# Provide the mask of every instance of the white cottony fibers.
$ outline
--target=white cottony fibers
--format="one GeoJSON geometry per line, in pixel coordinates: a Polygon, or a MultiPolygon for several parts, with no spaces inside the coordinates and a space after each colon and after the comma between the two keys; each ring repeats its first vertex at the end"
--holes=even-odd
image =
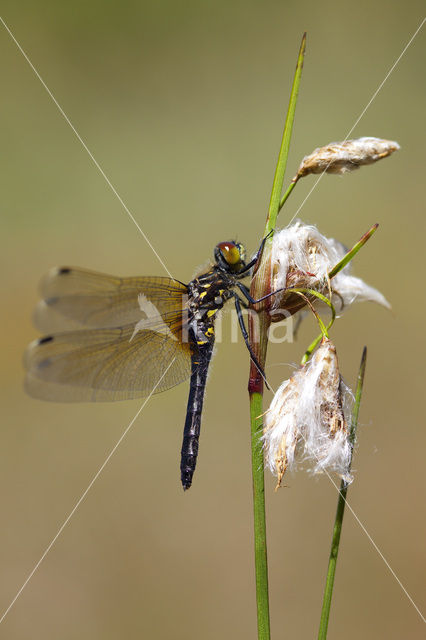
{"type": "Polygon", "coordinates": [[[266,464],[278,478],[278,487],[287,468],[293,469],[297,468],[297,463],[304,463],[309,471],[315,473],[335,471],[348,482],[353,481],[349,471],[351,456],[351,447],[344,409],[348,396],[353,397],[341,379],[335,347],[330,340],[325,338],[310,361],[295,372],[291,378],[284,381],[276,393],[265,416],[263,438],[266,464]]]}
{"type": "Polygon", "coordinates": [[[315,149],[310,155],[304,157],[300,165],[294,181],[309,174],[316,174],[325,172],[335,174],[341,174],[358,168],[363,165],[371,164],[388,156],[395,151],[400,149],[399,144],[394,141],[382,139],[374,137],[362,137],[357,139],[330,143],[326,146],[315,149]]]}
{"type": "MultiPolygon", "coordinates": [[[[376,289],[368,285],[362,280],[351,275],[349,264],[329,282],[328,273],[343,257],[347,251],[343,244],[331,238],[325,238],[314,225],[307,225],[299,221],[275,233],[273,240],[272,255],[272,291],[287,287],[299,287],[312,288],[318,290],[326,296],[331,289],[333,303],[339,312],[356,301],[373,301],[390,309],[389,304],[383,295],[376,289]]],[[[276,295],[273,307],[278,308],[285,305],[283,297],[276,295]]]]}

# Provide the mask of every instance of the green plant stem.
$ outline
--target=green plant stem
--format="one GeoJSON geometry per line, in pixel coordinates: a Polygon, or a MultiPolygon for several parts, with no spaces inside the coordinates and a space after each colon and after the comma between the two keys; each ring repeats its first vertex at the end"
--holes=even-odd
{"type": "Polygon", "coordinates": [[[323,337],[323,333],[320,333],[315,339],[308,347],[305,352],[301,361],[301,365],[305,365],[309,358],[314,350],[321,341],[322,341],[323,337]]]}
{"type": "Polygon", "coordinates": [[[256,584],[258,640],[270,640],[269,598],[266,529],[265,501],[264,488],[264,471],[263,448],[261,439],[262,433],[262,417],[259,417],[262,412],[262,395],[255,391],[250,398],[251,438],[254,514],[255,562],[256,584]]]}
{"type": "MultiPolygon", "coordinates": [[[[334,581],[341,534],[348,486],[346,482],[342,480],[340,488],[334,526],[325,588],[318,636],[318,640],[326,640],[327,633],[334,581]]],[[[355,440],[360,405],[362,393],[367,353],[366,347],[364,347],[358,376],[354,407],[353,408],[350,431],[350,441],[353,447],[355,440]]],[[[351,462],[348,470],[350,471],[351,462]]]]}
{"type": "Polygon", "coordinates": [[[353,247],[333,268],[328,274],[329,279],[331,279],[337,275],[353,258],[374,233],[377,229],[379,225],[376,223],[361,238],[353,247]]]}
{"type": "Polygon", "coordinates": [[[293,181],[292,181],[282,197],[279,204],[279,212],[283,206],[297,183],[297,180],[293,181]]]}
{"type": "MultiPolygon", "coordinates": [[[[304,34],[302,40],[299,52],[293,84],[286,118],[280,150],[272,188],[271,196],[268,214],[265,231],[265,235],[275,228],[277,216],[281,206],[281,195],[288,155],[294,120],[296,106],[300,83],[306,45],[306,34],[304,34]]],[[[283,198],[283,204],[294,187],[294,183],[291,184],[283,198]]]]}
{"type": "MultiPolygon", "coordinates": [[[[262,433],[262,425],[263,399],[261,388],[250,388],[251,380],[249,382],[250,398],[251,441],[252,451],[252,474],[254,517],[255,561],[258,640],[270,640],[270,627],[266,527],[264,485],[264,461],[261,437],[262,433]]],[[[298,94],[306,44],[306,34],[304,34],[301,42],[291,94],[273,184],[265,231],[265,237],[274,229],[279,210],[284,177],[287,161],[298,94]]],[[[259,362],[263,365],[266,358],[266,347],[259,362]]],[[[290,185],[285,196],[285,199],[294,187],[290,185]]],[[[264,324],[263,329],[266,338],[267,328],[264,324]]],[[[269,238],[266,242],[271,242],[273,238],[269,238]]]]}
{"type": "MultiPolygon", "coordinates": [[[[305,355],[309,352],[308,356],[305,361],[307,360],[311,352],[323,337],[328,338],[328,331],[333,324],[336,316],[335,308],[331,301],[328,298],[318,291],[308,288],[293,287],[286,289],[286,293],[294,293],[302,295],[311,308],[311,309],[317,320],[321,330],[321,335],[313,342],[305,353],[305,355]],[[318,314],[305,294],[310,295],[319,299],[330,307],[332,315],[330,322],[326,327],[318,314]]],[[[304,364],[303,359],[301,364],[304,364]]]]}

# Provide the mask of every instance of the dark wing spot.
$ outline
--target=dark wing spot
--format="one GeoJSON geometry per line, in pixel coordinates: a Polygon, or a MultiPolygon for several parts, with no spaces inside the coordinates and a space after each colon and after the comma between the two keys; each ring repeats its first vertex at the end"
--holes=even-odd
{"type": "Polygon", "coordinates": [[[51,306],[57,303],[58,299],[58,297],[52,297],[45,299],[45,303],[50,306],[51,306]]]}
{"type": "Polygon", "coordinates": [[[46,336],[39,339],[38,342],[39,345],[47,343],[53,341],[53,336],[46,336]]]}
{"type": "Polygon", "coordinates": [[[62,267],[58,269],[58,274],[62,275],[67,274],[71,272],[71,268],[67,267],[62,267]]]}

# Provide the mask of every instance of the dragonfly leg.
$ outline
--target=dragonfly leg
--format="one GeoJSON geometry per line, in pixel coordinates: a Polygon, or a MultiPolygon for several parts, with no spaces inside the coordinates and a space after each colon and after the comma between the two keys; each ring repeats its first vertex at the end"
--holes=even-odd
{"type": "Polygon", "coordinates": [[[244,319],[242,313],[242,304],[246,307],[245,303],[241,301],[237,294],[234,293],[234,301],[241,332],[243,336],[245,343],[250,354],[251,359],[261,375],[265,382],[267,388],[270,389],[270,388],[266,380],[266,377],[263,369],[254,353],[250,344],[247,330],[245,326],[244,319]]]}
{"type": "Polygon", "coordinates": [[[268,237],[270,237],[273,232],[273,230],[271,230],[268,235],[263,238],[259,248],[255,255],[255,257],[238,273],[238,277],[245,277],[252,267],[256,264],[260,257],[263,250],[263,248],[268,237]]]}
{"type": "Polygon", "coordinates": [[[249,288],[241,283],[237,282],[236,285],[240,290],[241,292],[252,305],[257,304],[263,301],[268,298],[273,296],[286,290],[286,288],[281,288],[269,293],[262,297],[257,300],[253,298],[249,292],[249,288]]]}

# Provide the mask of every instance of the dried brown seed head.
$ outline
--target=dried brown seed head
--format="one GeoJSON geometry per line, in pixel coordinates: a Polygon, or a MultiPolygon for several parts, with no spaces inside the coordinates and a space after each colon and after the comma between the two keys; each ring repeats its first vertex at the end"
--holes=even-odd
{"type": "Polygon", "coordinates": [[[294,181],[309,174],[319,174],[324,172],[334,174],[341,174],[358,168],[363,165],[371,164],[390,155],[395,151],[400,149],[398,142],[372,137],[361,137],[361,138],[339,142],[333,142],[323,147],[317,148],[309,155],[304,157],[295,176],[294,181]]]}

